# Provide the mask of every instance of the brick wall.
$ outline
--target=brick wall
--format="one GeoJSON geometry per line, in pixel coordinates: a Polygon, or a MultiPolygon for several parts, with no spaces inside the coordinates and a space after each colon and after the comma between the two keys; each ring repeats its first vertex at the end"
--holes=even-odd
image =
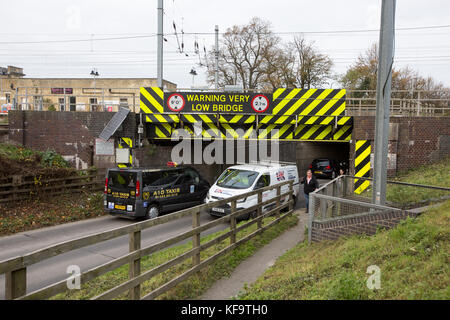
{"type": "MultiPolygon", "coordinates": [[[[106,112],[83,112],[29,111],[10,111],[9,116],[9,138],[10,142],[20,144],[33,149],[44,151],[48,149],[52,149],[59,153],[75,167],[79,169],[84,169],[94,164],[94,144],[95,140],[114,114],[106,112]]],[[[136,118],[135,114],[130,114],[122,125],[122,130],[118,130],[113,137],[134,137],[137,131],[136,126],[136,118]]],[[[105,163],[106,167],[111,164],[105,163]]]]}
{"type": "MultiPolygon", "coordinates": [[[[450,156],[450,117],[406,117],[394,116],[390,118],[390,123],[398,125],[398,135],[395,139],[391,136],[389,143],[389,152],[397,155],[396,170],[388,170],[388,175],[393,176],[396,172],[406,170],[437,161],[446,157],[450,156]]],[[[375,120],[375,116],[354,116],[354,127],[352,135],[352,143],[350,149],[350,168],[354,168],[353,158],[355,141],[361,139],[370,140],[372,145],[372,154],[374,150],[375,120]]]]}
{"type": "Polygon", "coordinates": [[[418,213],[407,211],[390,211],[386,212],[364,213],[355,215],[330,219],[321,221],[313,221],[312,225],[311,236],[312,243],[324,240],[334,240],[339,238],[339,237],[357,234],[363,234],[372,235],[376,233],[377,229],[382,228],[389,229],[394,227],[402,220],[409,216],[412,217],[417,217],[418,213]]]}

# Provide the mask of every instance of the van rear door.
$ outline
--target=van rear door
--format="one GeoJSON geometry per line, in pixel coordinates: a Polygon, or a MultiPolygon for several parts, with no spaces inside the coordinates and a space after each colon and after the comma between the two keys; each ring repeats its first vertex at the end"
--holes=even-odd
{"type": "Polygon", "coordinates": [[[127,211],[135,211],[136,189],[137,191],[138,177],[137,172],[135,172],[124,170],[109,170],[108,175],[107,191],[107,195],[108,209],[111,209],[127,211]],[[130,210],[126,208],[131,205],[132,206],[132,210],[130,210]]]}

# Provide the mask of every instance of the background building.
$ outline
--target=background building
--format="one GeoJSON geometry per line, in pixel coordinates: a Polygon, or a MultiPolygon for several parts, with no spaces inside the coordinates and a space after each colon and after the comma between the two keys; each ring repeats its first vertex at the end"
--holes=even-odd
{"type": "MultiPolygon", "coordinates": [[[[37,110],[42,111],[46,110],[61,111],[103,111],[116,112],[120,106],[127,107],[135,112],[139,112],[139,90],[141,86],[149,87],[157,85],[157,78],[102,78],[95,76],[91,78],[26,78],[22,68],[10,66],[0,68],[0,104],[2,112],[13,109],[24,110],[37,110]]],[[[175,91],[177,86],[171,82],[164,80],[164,91],[175,91]]]]}

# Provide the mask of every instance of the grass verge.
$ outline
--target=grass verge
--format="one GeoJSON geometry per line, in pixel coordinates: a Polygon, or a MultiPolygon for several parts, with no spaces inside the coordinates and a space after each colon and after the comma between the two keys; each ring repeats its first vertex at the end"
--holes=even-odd
{"type": "MultiPolygon", "coordinates": [[[[284,231],[298,223],[298,218],[295,214],[287,217],[277,224],[233,250],[233,251],[219,258],[213,263],[159,297],[158,299],[196,299],[211,286],[216,281],[225,276],[229,276],[236,266],[248,257],[252,255],[259,249],[284,232],[284,231]]],[[[74,290],[55,296],[54,299],[88,299],[97,295],[127,280],[128,278],[128,265],[123,266],[103,275],[83,285],[80,290],[74,290]]],[[[141,271],[149,270],[165,262],[170,260],[192,248],[192,242],[190,241],[183,244],[171,247],[167,249],[157,252],[141,259],[141,271]]],[[[189,258],[182,263],[175,266],[145,282],[141,286],[142,296],[161,286],[165,283],[186,271],[192,267],[192,258],[189,258]]],[[[220,243],[209,248],[201,253],[202,261],[228,246],[229,241],[228,239],[220,243]]],[[[237,241],[256,230],[256,224],[253,225],[241,231],[237,235],[237,241]]],[[[201,238],[201,243],[204,243],[228,231],[228,229],[201,238]]],[[[269,217],[264,220],[265,224],[273,221],[274,217],[269,217]]],[[[128,295],[124,294],[117,299],[126,299],[128,295]]]]}
{"type": "Polygon", "coordinates": [[[450,299],[449,257],[450,249],[450,200],[430,210],[416,219],[409,218],[403,221],[394,229],[380,232],[373,236],[355,236],[334,241],[326,241],[309,245],[304,243],[298,245],[279,258],[276,263],[261,276],[247,291],[240,294],[239,299],[404,299],[450,299]],[[381,288],[377,290],[369,290],[366,285],[368,277],[367,268],[372,265],[379,266],[381,273],[381,288]]]}

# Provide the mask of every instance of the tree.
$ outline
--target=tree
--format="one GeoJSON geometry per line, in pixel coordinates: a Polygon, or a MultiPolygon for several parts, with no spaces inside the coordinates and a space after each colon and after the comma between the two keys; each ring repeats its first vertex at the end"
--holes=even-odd
{"type": "Polygon", "coordinates": [[[294,58],[293,67],[293,75],[295,78],[295,85],[300,88],[307,89],[314,87],[321,87],[326,84],[328,80],[332,78],[332,72],[333,62],[327,55],[319,53],[313,45],[313,42],[308,43],[303,37],[295,37],[293,41],[288,46],[289,50],[293,53],[294,58]]]}
{"type": "MultiPolygon", "coordinates": [[[[376,90],[377,82],[378,54],[378,47],[375,42],[364,54],[360,54],[357,60],[340,79],[340,82],[344,88],[352,90],[376,90]]],[[[414,91],[423,90],[444,90],[442,83],[435,82],[431,77],[425,78],[408,66],[400,69],[393,68],[392,73],[392,82],[391,87],[393,91],[404,91],[395,93],[395,98],[411,98],[414,91]]],[[[440,94],[436,92],[430,93],[423,94],[421,98],[439,98],[440,94]]],[[[356,92],[351,95],[357,97],[370,96],[374,97],[374,93],[356,92]]]]}
{"type": "MultiPolygon", "coordinates": [[[[267,80],[268,61],[277,54],[280,39],[272,33],[269,21],[254,17],[247,25],[229,27],[223,37],[222,43],[219,49],[219,86],[238,84],[243,85],[244,89],[258,89],[264,87],[267,80]]],[[[210,51],[208,57],[208,64],[207,75],[209,83],[214,83],[215,66],[214,61],[214,51],[210,51]]]]}
{"type": "MultiPolygon", "coordinates": [[[[333,64],[330,58],[326,55],[319,53],[312,43],[308,43],[302,37],[295,37],[293,41],[287,44],[283,44],[280,38],[273,33],[269,22],[258,18],[254,18],[245,26],[234,26],[228,29],[224,35],[219,48],[219,86],[239,84],[243,85],[244,89],[257,89],[272,90],[282,87],[298,87],[303,88],[322,87],[332,76],[331,71],[333,64]]],[[[207,77],[209,83],[214,83],[215,75],[215,60],[214,49],[208,53],[208,62],[207,77]]]]}

